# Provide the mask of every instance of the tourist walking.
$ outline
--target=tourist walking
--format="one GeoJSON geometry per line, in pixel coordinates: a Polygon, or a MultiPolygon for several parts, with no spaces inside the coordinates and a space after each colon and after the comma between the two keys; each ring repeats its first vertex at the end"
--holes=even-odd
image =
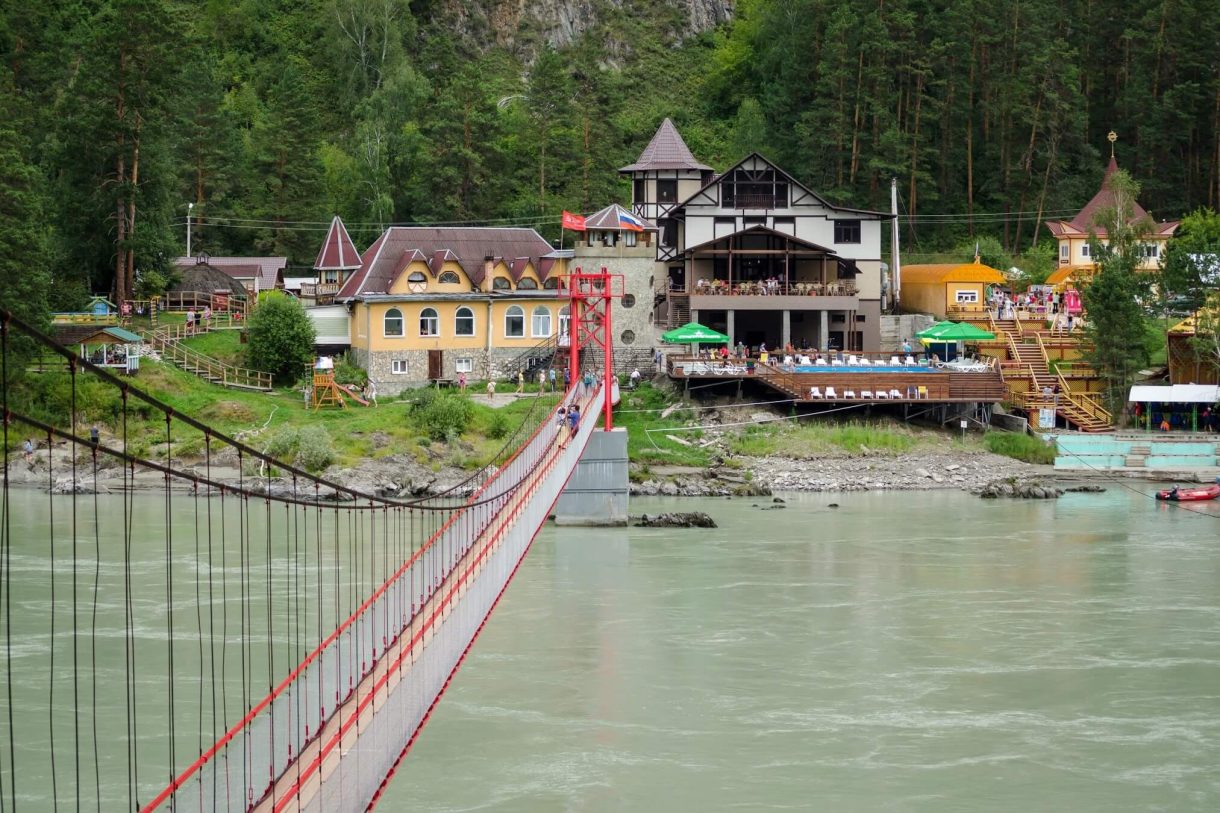
{"type": "Polygon", "coordinates": [[[568,411],[568,421],[570,429],[570,433],[571,437],[575,437],[578,434],[580,417],[579,406],[575,404],[573,404],[568,411]]]}
{"type": "Polygon", "coordinates": [[[496,390],[496,383],[494,379],[489,379],[487,383],[486,389],[489,400],[490,401],[494,402],[494,398],[496,390]]]}
{"type": "Polygon", "coordinates": [[[556,436],[558,444],[561,448],[566,445],[567,425],[567,418],[566,409],[561,405],[556,412],[556,436]]]}
{"type": "Polygon", "coordinates": [[[630,388],[634,390],[638,388],[641,378],[640,372],[637,368],[632,371],[629,378],[630,384],[630,388]]]}
{"type": "Polygon", "coordinates": [[[548,372],[550,388],[550,392],[554,393],[556,388],[556,372],[554,368],[555,367],[551,367],[548,372]]]}
{"type": "Polygon", "coordinates": [[[378,406],[377,399],[377,392],[375,383],[370,377],[365,384],[364,397],[367,402],[374,407],[378,406]]]}
{"type": "Polygon", "coordinates": [[[23,448],[23,456],[26,463],[32,466],[34,462],[34,448],[32,439],[28,438],[24,441],[23,448]]]}
{"type": "Polygon", "coordinates": [[[564,390],[566,393],[571,387],[571,373],[570,368],[565,368],[563,372],[563,376],[564,390]]]}
{"type": "Polygon", "coordinates": [[[594,377],[592,372],[586,371],[583,376],[584,394],[586,397],[590,395],[594,384],[594,377]]]}
{"type": "Polygon", "coordinates": [[[538,373],[538,392],[539,398],[544,392],[547,378],[546,377],[546,370],[540,369],[538,373]]]}
{"type": "Polygon", "coordinates": [[[523,394],[524,390],[525,381],[525,377],[524,370],[519,370],[517,377],[517,387],[516,394],[523,394]]]}
{"type": "Polygon", "coordinates": [[[191,309],[187,311],[185,319],[185,329],[187,334],[192,334],[195,320],[195,311],[191,309]]]}
{"type": "Polygon", "coordinates": [[[467,376],[466,372],[462,372],[458,374],[458,381],[459,389],[462,394],[466,393],[468,383],[467,376]]]}

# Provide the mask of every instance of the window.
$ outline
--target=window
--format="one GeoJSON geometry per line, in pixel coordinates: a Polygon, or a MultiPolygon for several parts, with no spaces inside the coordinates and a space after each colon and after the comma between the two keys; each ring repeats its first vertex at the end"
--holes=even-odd
{"type": "Polygon", "coordinates": [[[417,271],[408,275],[407,281],[410,283],[426,283],[427,279],[426,275],[417,271]]]}
{"type": "Polygon", "coordinates": [[[861,222],[858,220],[836,220],[834,223],[834,243],[850,243],[857,244],[861,242],[861,222]]]}
{"type": "Polygon", "coordinates": [[[625,308],[630,308],[634,306],[636,302],[635,295],[627,293],[622,298],[622,306],[625,308]]]}
{"type": "Polygon", "coordinates": [[[494,277],[492,285],[493,290],[511,290],[511,283],[507,278],[501,277],[494,277]]]}
{"type": "Polygon", "coordinates": [[[454,271],[445,271],[440,276],[438,280],[439,283],[448,284],[460,284],[460,278],[454,271]]]}
{"type": "Polygon", "coordinates": [[[1060,246],[1060,255],[1061,259],[1068,259],[1069,257],[1070,245],[1067,243],[1062,243],[1060,246]]]}
{"type": "Polygon", "coordinates": [[[323,272],[323,283],[338,283],[338,270],[327,270],[323,272]]]}
{"type": "Polygon", "coordinates": [[[455,373],[473,373],[473,359],[469,357],[455,359],[455,373]]]}
{"type": "Polygon", "coordinates": [[[569,336],[570,320],[570,307],[565,305],[560,309],[558,322],[559,328],[559,335],[564,336],[569,336]]]}
{"type": "Polygon", "coordinates": [[[532,315],[531,333],[534,338],[545,338],[551,336],[551,311],[546,307],[540,305],[534,308],[532,315]]]}
{"type": "Polygon", "coordinates": [[[521,307],[515,305],[508,308],[505,313],[505,320],[504,333],[506,338],[522,338],[524,335],[524,313],[521,307]]]}
{"type": "Polygon", "coordinates": [[[420,316],[420,336],[439,336],[439,318],[436,310],[429,307],[422,310],[420,316]]]}
{"type": "Polygon", "coordinates": [[[637,236],[637,232],[633,231],[627,231],[624,235],[624,239],[626,247],[636,247],[638,242],[637,236]]]}
{"type": "Polygon", "coordinates": [[[765,209],[786,208],[788,204],[788,183],[773,169],[766,167],[755,169],[740,167],[722,180],[720,186],[721,202],[722,208],[743,209],[765,209]]]}
{"type": "Polygon", "coordinates": [[[547,290],[557,290],[559,287],[559,281],[557,277],[551,277],[544,281],[543,288],[547,290]]]}
{"type": "Polygon", "coordinates": [[[645,202],[645,197],[646,191],[645,180],[636,178],[633,183],[633,203],[641,203],[645,202]]]}
{"type": "Polygon", "coordinates": [[[517,282],[517,290],[537,290],[538,286],[536,281],[530,278],[523,278],[517,282]]]}
{"type": "Polygon", "coordinates": [[[677,201],[677,180],[659,180],[656,182],[657,190],[657,200],[661,203],[673,203],[677,201]]]}
{"type": "Polygon", "coordinates": [[[402,312],[396,308],[392,308],[386,311],[383,322],[383,333],[385,337],[403,336],[404,325],[402,312]]]}
{"type": "Polygon", "coordinates": [[[676,247],[677,229],[677,222],[671,219],[667,219],[660,222],[661,232],[661,247],[676,247]]]}
{"type": "Polygon", "coordinates": [[[635,333],[631,330],[624,330],[620,337],[621,343],[625,345],[630,345],[634,343],[635,339],[635,333]]]}
{"type": "Polygon", "coordinates": [[[1159,246],[1156,244],[1143,244],[1141,246],[1140,257],[1155,259],[1159,256],[1159,246]]]}
{"type": "Polygon", "coordinates": [[[408,373],[408,363],[406,359],[396,359],[391,361],[391,373],[395,375],[404,375],[408,373]]]}
{"type": "Polygon", "coordinates": [[[971,304],[979,302],[979,295],[977,291],[971,290],[959,290],[955,292],[955,301],[960,304],[971,304]]]}
{"type": "Polygon", "coordinates": [[[1081,256],[1086,258],[1090,257],[1090,245],[1086,243],[1081,246],[1081,256]]]}
{"type": "Polygon", "coordinates": [[[475,324],[473,311],[468,307],[462,306],[457,309],[455,319],[455,336],[475,336],[475,324]]]}

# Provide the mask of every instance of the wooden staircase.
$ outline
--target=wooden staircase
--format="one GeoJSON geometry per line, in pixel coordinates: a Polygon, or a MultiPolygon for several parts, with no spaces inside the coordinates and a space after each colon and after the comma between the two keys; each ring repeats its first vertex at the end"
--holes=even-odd
{"type": "MultiPolygon", "coordinates": [[[[268,392],[272,389],[271,373],[232,366],[198,352],[186,346],[181,340],[186,336],[184,325],[165,325],[143,334],[143,339],[159,353],[162,358],[208,382],[229,388],[243,389],[268,392]]],[[[197,335],[205,330],[201,328],[191,335],[197,335]]]]}
{"type": "Polygon", "coordinates": [[[1112,416],[1094,397],[1085,393],[1073,392],[1067,380],[1060,374],[1049,369],[1046,350],[1039,335],[1033,333],[1031,341],[1018,341],[1009,333],[1008,344],[1010,359],[1015,362],[1015,368],[1006,373],[1008,378],[1023,378],[1029,381],[1028,393],[1012,393],[1015,400],[1028,410],[1034,409],[1055,408],[1057,414],[1084,432],[1103,432],[1113,429],[1112,416]],[[1058,397],[1043,395],[1044,388],[1059,389],[1058,397]]]}

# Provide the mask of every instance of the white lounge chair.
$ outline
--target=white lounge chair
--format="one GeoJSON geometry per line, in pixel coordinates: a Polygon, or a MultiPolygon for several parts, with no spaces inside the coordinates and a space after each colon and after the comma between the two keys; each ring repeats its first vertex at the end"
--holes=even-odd
{"type": "Polygon", "coordinates": [[[889,397],[891,400],[896,399],[900,399],[902,396],[898,389],[894,388],[889,391],[889,397]]]}
{"type": "Polygon", "coordinates": [[[785,355],[783,358],[783,365],[791,366],[795,363],[792,355],[785,355]]]}
{"type": "Polygon", "coordinates": [[[833,400],[839,398],[834,387],[829,387],[829,385],[826,389],[825,398],[829,400],[833,400]]]}
{"type": "Polygon", "coordinates": [[[835,358],[830,362],[831,366],[843,366],[843,361],[837,358],[835,358]]]}
{"type": "Polygon", "coordinates": [[[877,389],[875,396],[876,399],[888,399],[889,395],[887,391],[883,389],[877,389]]]}
{"type": "Polygon", "coordinates": [[[809,390],[808,398],[812,400],[815,399],[822,399],[822,393],[820,387],[815,386],[811,386],[809,390]]]}
{"type": "Polygon", "coordinates": [[[814,366],[827,366],[827,362],[825,358],[819,357],[814,361],[814,366]]]}
{"type": "Polygon", "coordinates": [[[799,355],[797,358],[797,364],[801,366],[811,366],[811,361],[809,357],[805,355],[799,355]]]}
{"type": "Polygon", "coordinates": [[[873,400],[873,392],[867,389],[861,391],[860,396],[862,399],[873,400]]]}
{"type": "Polygon", "coordinates": [[[896,355],[890,358],[889,364],[892,366],[900,366],[900,358],[896,355]]]}
{"type": "Polygon", "coordinates": [[[852,389],[845,389],[844,398],[850,399],[854,399],[857,397],[856,392],[852,389]]]}
{"type": "Polygon", "coordinates": [[[915,358],[911,355],[907,355],[902,363],[907,366],[915,366],[916,364],[915,358]]]}
{"type": "Polygon", "coordinates": [[[849,355],[847,359],[847,366],[856,366],[858,363],[858,358],[854,355],[849,355]]]}
{"type": "Polygon", "coordinates": [[[858,360],[858,364],[861,366],[872,366],[872,362],[868,358],[864,357],[860,357],[858,360]]]}

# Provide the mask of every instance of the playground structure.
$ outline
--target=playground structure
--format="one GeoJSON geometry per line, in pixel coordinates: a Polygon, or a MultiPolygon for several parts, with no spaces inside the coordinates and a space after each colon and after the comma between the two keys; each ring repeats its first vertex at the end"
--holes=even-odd
{"type": "Polygon", "coordinates": [[[326,406],[337,406],[341,408],[347,408],[346,399],[350,399],[363,406],[370,406],[369,402],[358,394],[337,383],[334,378],[334,369],[326,369],[312,368],[312,382],[309,401],[310,407],[316,410],[326,406]]]}

